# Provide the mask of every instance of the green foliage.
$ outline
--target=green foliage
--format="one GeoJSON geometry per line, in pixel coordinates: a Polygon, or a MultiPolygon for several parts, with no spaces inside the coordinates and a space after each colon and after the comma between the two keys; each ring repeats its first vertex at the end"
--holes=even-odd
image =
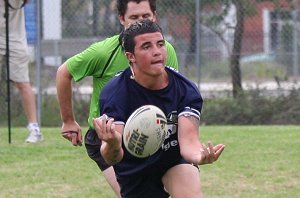
{"type": "MultiPolygon", "coordinates": [[[[50,95],[42,95],[41,115],[41,125],[45,127],[54,126],[61,126],[62,122],[61,121],[59,106],[56,96],[50,95]]],[[[26,126],[27,122],[22,105],[21,104],[21,100],[17,93],[13,93],[11,100],[11,123],[13,127],[20,126],[26,126]]],[[[82,126],[87,126],[87,122],[89,110],[89,99],[76,97],[73,99],[74,107],[74,114],[78,123],[82,126]]],[[[0,126],[7,126],[7,108],[2,108],[0,116],[0,126]]],[[[0,100],[1,104],[5,103],[1,98],[0,100]]]]}
{"type": "Polygon", "coordinates": [[[174,0],[164,0],[162,1],[157,1],[157,10],[159,14],[160,15],[162,16],[167,13],[170,12],[178,14],[190,14],[191,10],[194,10],[195,6],[195,1],[193,0],[178,1],[175,3],[174,4],[174,0]]]}
{"type": "MultiPolygon", "coordinates": [[[[45,127],[54,126],[61,126],[62,122],[61,121],[59,106],[57,99],[55,96],[44,96],[42,107],[42,126],[47,126],[45,127]]],[[[77,98],[75,97],[73,100],[74,106],[73,104],[73,109],[75,117],[78,123],[82,126],[87,126],[87,122],[89,110],[89,100],[77,98]]]]}
{"type": "MultiPolygon", "coordinates": [[[[300,89],[293,89],[289,95],[282,95],[278,97],[265,96],[266,90],[243,91],[245,92],[236,98],[232,98],[230,92],[227,93],[228,97],[205,99],[202,114],[202,122],[209,125],[255,125],[260,124],[264,125],[269,124],[295,124],[300,123],[300,89]]],[[[47,96],[43,95],[42,112],[42,121],[41,123],[43,127],[47,127],[51,126],[60,127],[62,123],[61,121],[58,102],[55,96],[47,96]]],[[[81,126],[87,126],[87,121],[89,110],[89,100],[75,97],[74,100],[74,112],[76,119],[81,126]]],[[[21,104],[13,100],[12,117],[12,127],[20,126],[24,126],[27,124],[21,104]]],[[[1,121],[0,126],[7,126],[7,114],[4,110],[1,116],[1,121]]]]}
{"type": "Polygon", "coordinates": [[[41,118],[42,120],[41,125],[44,126],[60,126],[59,123],[61,123],[60,112],[58,102],[56,98],[57,97],[44,95],[43,97],[42,110],[42,114],[41,118]]]}
{"type": "Polygon", "coordinates": [[[287,70],[286,65],[276,63],[275,61],[254,61],[256,62],[244,63],[241,66],[242,72],[243,70],[242,78],[245,80],[251,81],[255,81],[255,79],[269,79],[273,80],[275,78],[273,77],[278,77],[281,79],[286,79],[287,77],[287,70]]]}
{"type": "MultiPolygon", "coordinates": [[[[245,92],[236,98],[230,97],[231,93],[228,91],[228,97],[205,99],[204,102],[202,117],[202,122],[203,122],[209,125],[215,124],[220,125],[237,125],[278,124],[295,124],[300,123],[300,89],[294,89],[287,95],[282,94],[281,96],[277,97],[265,96],[266,90],[243,91],[245,92]]],[[[43,127],[47,127],[51,126],[60,127],[62,123],[61,121],[59,107],[56,96],[48,96],[44,95],[42,102],[42,121],[41,123],[43,127]]],[[[73,106],[76,119],[81,126],[87,126],[87,121],[89,110],[89,100],[86,98],[79,98],[78,96],[74,98],[74,104],[73,106]]],[[[13,127],[20,126],[26,126],[27,122],[22,108],[20,99],[18,97],[14,97],[12,103],[11,116],[11,122],[13,127]]],[[[0,126],[7,126],[7,109],[2,109],[0,126]]]]}
{"type": "Polygon", "coordinates": [[[287,53],[292,51],[293,49],[293,35],[294,27],[290,24],[287,23],[282,26],[281,36],[280,34],[282,44],[281,45],[283,46],[283,50],[287,53]]]}
{"type": "Polygon", "coordinates": [[[215,12],[211,15],[207,15],[206,11],[202,12],[202,18],[203,18],[202,22],[208,26],[218,26],[222,21],[223,23],[224,19],[228,14],[232,5],[237,5],[235,4],[240,3],[241,7],[237,6],[237,8],[240,8],[244,12],[246,16],[253,16],[257,14],[256,4],[263,2],[269,2],[273,3],[277,8],[278,6],[278,0],[257,0],[253,1],[245,0],[237,0],[239,1],[233,0],[202,0],[201,2],[201,6],[202,10],[205,10],[205,7],[214,7],[219,8],[219,12],[215,12]]]}
{"type": "Polygon", "coordinates": [[[204,105],[202,117],[202,121],[206,124],[237,125],[252,125],[263,124],[263,125],[270,124],[295,124],[300,123],[300,90],[295,89],[287,96],[283,95],[279,97],[270,97],[263,96],[261,91],[258,90],[246,92],[236,98],[223,98],[209,99],[204,101],[204,105]]]}
{"type": "MultiPolygon", "coordinates": [[[[10,101],[10,116],[11,114],[10,123],[13,126],[27,125],[27,122],[23,109],[20,96],[19,93],[12,83],[10,85],[11,90],[10,93],[11,95],[9,99],[10,101]]],[[[8,104],[9,104],[8,101],[7,93],[5,91],[0,99],[0,105],[2,106],[0,112],[1,112],[0,117],[0,126],[3,126],[8,125],[8,109],[9,111],[8,104]]]]}

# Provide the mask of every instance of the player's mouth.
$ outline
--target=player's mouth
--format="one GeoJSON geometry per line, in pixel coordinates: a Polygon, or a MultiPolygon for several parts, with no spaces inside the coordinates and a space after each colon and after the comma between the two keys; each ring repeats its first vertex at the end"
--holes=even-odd
{"type": "Polygon", "coordinates": [[[152,65],[156,65],[161,66],[159,65],[164,65],[164,61],[162,60],[155,60],[157,61],[152,61],[151,63],[152,65]]]}

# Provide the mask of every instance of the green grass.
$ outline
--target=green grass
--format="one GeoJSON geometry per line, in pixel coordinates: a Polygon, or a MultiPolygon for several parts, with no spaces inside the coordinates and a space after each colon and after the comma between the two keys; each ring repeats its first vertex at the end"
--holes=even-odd
{"type": "MultiPolygon", "coordinates": [[[[202,187],[206,197],[211,198],[219,197],[226,198],[238,197],[243,198],[257,197],[262,198],[293,198],[300,197],[300,126],[201,126],[201,137],[203,141],[212,140],[216,143],[224,143],[226,147],[225,151],[217,162],[211,165],[200,166],[201,173],[202,187]]],[[[24,128],[12,128],[12,143],[8,145],[7,128],[0,128],[0,198],[21,197],[96,197],[111,198],[115,197],[95,163],[88,158],[84,147],[74,147],[60,136],[58,128],[43,128],[45,141],[35,144],[28,144],[24,143],[27,133],[24,128]]]]}
{"type": "Polygon", "coordinates": [[[224,127],[203,127],[202,132],[203,140],[211,139],[217,142],[222,142],[227,146],[218,162],[212,165],[206,165],[201,167],[203,189],[207,197],[212,198],[216,197],[229,198],[239,197],[244,198],[252,197],[263,198],[282,198],[280,197],[291,198],[300,197],[300,126],[254,126],[232,127],[228,126],[224,127]]]}

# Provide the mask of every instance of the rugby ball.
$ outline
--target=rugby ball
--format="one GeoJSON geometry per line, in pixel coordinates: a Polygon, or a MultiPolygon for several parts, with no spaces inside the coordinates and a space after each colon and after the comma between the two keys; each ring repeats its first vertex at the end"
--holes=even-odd
{"type": "Polygon", "coordinates": [[[157,152],[162,145],[165,139],[167,132],[167,120],[165,115],[161,109],[153,105],[146,105],[137,109],[131,114],[126,123],[124,128],[123,137],[123,142],[128,152],[134,156],[140,158],[144,158],[154,154],[156,152],[157,152]]]}

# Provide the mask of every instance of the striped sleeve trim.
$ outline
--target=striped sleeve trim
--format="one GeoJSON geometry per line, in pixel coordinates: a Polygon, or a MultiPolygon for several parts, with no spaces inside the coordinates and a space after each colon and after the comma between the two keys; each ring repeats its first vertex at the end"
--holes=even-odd
{"type": "Polygon", "coordinates": [[[187,116],[193,116],[200,120],[200,115],[201,115],[200,111],[197,110],[189,107],[185,107],[183,111],[181,113],[180,112],[178,116],[182,116],[180,115],[187,116]]]}

